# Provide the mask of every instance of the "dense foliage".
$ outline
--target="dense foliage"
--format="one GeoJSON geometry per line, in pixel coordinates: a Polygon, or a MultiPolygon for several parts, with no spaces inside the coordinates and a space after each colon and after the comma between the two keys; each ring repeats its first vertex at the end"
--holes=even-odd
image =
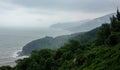
{"type": "Polygon", "coordinates": [[[120,15],[119,11],[117,11],[117,15],[112,17],[111,19],[111,23],[109,24],[104,24],[101,26],[95,41],[94,43],[91,43],[91,45],[86,44],[82,45],[77,41],[73,40],[70,40],[69,43],[65,44],[58,49],[56,50],[44,49],[37,51],[33,51],[31,56],[28,58],[21,59],[16,61],[17,65],[15,67],[11,67],[7,66],[0,67],[0,70],[119,70],[120,68],[120,34],[120,15]]]}
{"type": "Polygon", "coordinates": [[[113,46],[119,43],[120,41],[120,13],[118,9],[117,11],[117,15],[116,16],[112,15],[114,16],[109,19],[111,20],[110,24],[103,24],[100,28],[99,33],[98,31],[98,35],[95,41],[95,45],[106,45],[104,44],[111,46],[113,46]]]}

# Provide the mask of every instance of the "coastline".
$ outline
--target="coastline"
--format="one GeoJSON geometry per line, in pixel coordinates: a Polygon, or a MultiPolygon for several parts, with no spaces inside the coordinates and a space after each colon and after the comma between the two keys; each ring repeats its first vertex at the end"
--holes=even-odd
{"type": "Polygon", "coordinates": [[[14,52],[11,57],[7,58],[0,59],[2,61],[4,60],[5,62],[0,62],[0,67],[3,66],[9,66],[13,67],[16,65],[15,61],[19,59],[21,59],[29,57],[30,56],[20,56],[22,50],[18,50],[14,52]]]}
{"type": "Polygon", "coordinates": [[[22,50],[18,50],[16,51],[15,51],[12,57],[17,59],[21,59],[29,57],[29,56],[22,54],[22,50]]]}
{"type": "Polygon", "coordinates": [[[0,64],[0,68],[2,66],[9,66],[13,67],[16,66],[16,63],[11,61],[12,62],[8,62],[6,63],[0,64]]]}

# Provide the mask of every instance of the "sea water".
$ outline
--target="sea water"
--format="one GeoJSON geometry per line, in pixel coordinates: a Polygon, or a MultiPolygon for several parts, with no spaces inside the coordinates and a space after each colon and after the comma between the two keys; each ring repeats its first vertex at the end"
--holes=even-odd
{"type": "Polygon", "coordinates": [[[45,29],[41,28],[43,29],[38,29],[22,30],[3,30],[5,29],[0,30],[0,66],[7,65],[15,65],[15,61],[20,58],[17,57],[17,52],[21,51],[23,47],[24,46],[28,43],[36,39],[39,39],[46,36],[50,36],[54,37],[56,36],[70,34],[71,32],[64,30],[49,28],[43,28],[45,29]]]}

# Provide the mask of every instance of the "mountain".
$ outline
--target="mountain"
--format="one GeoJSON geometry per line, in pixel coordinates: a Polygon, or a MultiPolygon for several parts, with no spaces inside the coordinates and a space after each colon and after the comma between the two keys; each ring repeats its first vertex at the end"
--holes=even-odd
{"type": "Polygon", "coordinates": [[[69,25],[64,24],[64,23],[60,25],[61,24],[57,24],[50,26],[52,27],[64,29],[74,32],[83,32],[88,31],[100,26],[100,25],[104,23],[108,23],[111,21],[109,20],[112,15],[114,15],[114,13],[112,13],[98,18],[95,18],[95,19],[82,22],[80,22],[76,24],[71,24],[70,22],[70,26],[68,22],[67,24],[69,25]]]}
{"type": "Polygon", "coordinates": [[[93,38],[96,34],[98,31],[100,29],[95,27],[97,27],[98,27],[102,24],[104,23],[108,23],[110,22],[109,17],[111,17],[113,15],[115,14],[109,14],[104,16],[88,21],[90,22],[84,21],[81,22],[85,22],[85,23],[79,26],[76,26],[80,24],[76,23],[75,24],[77,25],[71,26],[75,23],[70,23],[69,25],[69,23],[65,23],[65,25],[61,24],[56,24],[51,27],[56,27],[57,29],[60,25],[60,28],[67,29],[75,32],[79,32],[77,33],[75,33],[70,35],[66,35],[55,37],[56,38],[51,37],[47,36],[49,37],[40,38],[42,39],[35,40],[29,43],[24,46],[20,55],[30,55],[33,50],[43,49],[45,48],[56,49],[68,42],[69,40],[74,39],[72,40],[77,40],[83,44],[86,43],[85,40],[86,39],[90,39],[88,40],[89,42],[93,40],[93,38]],[[88,31],[86,32],[81,32],[83,31],[88,31]],[[68,26],[66,25],[68,24],[68,26]],[[94,28],[95,28],[96,28],[95,30],[94,28]],[[89,31],[90,30],[92,31],[89,31]]]}
{"type": "Polygon", "coordinates": [[[115,14],[113,13],[111,14],[110,14],[97,18],[83,24],[82,25],[70,28],[68,28],[68,30],[78,32],[83,32],[88,31],[100,26],[104,23],[109,23],[110,21],[110,17],[115,14]]]}
{"type": "Polygon", "coordinates": [[[66,35],[55,37],[56,38],[50,37],[46,37],[36,40],[33,41],[29,43],[24,46],[21,53],[20,52],[20,56],[26,55],[30,55],[32,51],[42,49],[48,48],[51,49],[56,49],[65,44],[66,42],[67,44],[69,40],[76,40],[80,42],[81,44],[88,43],[83,39],[88,38],[89,39],[88,42],[92,42],[94,38],[94,37],[97,33],[99,29],[100,28],[97,28],[88,32],[82,33],[81,32],[72,34],[70,35],[66,35]]]}
{"type": "Polygon", "coordinates": [[[87,19],[85,20],[78,21],[74,22],[76,21],[72,22],[60,23],[54,24],[49,27],[53,28],[64,29],[72,28],[73,27],[80,26],[80,25],[89,21],[91,20],[89,19],[87,19]]]}

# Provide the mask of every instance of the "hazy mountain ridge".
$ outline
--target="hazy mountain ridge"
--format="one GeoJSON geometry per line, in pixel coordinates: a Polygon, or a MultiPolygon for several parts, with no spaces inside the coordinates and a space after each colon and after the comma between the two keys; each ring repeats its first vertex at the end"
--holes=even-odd
{"type": "Polygon", "coordinates": [[[66,31],[69,27],[70,28],[82,25],[82,24],[90,21],[90,19],[88,19],[79,21],[74,22],[76,21],[72,22],[60,23],[54,24],[49,27],[53,28],[66,29],[66,31]]]}
{"type": "MultiPolygon", "coordinates": [[[[56,24],[51,26],[51,27],[58,28],[64,29],[74,32],[83,32],[88,31],[100,26],[100,25],[104,23],[108,23],[111,21],[109,20],[112,15],[114,15],[114,13],[113,13],[100,17],[96,18],[92,20],[88,20],[87,22],[87,20],[83,22],[79,22],[78,24],[73,24],[75,23],[71,24],[71,27],[66,27],[65,29],[66,24],[64,24],[64,23],[60,25],[61,24],[56,24]],[[61,26],[62,26],[62,27],[61,28],[61,26]],[[63,28],[63,27],[64,27],[65,28],[63,28]]],[[[69,26],[69,25],[68,24],[68,26],[69,26]]]]}
{"type": "MultiPolygon", "coordinates": [[[[76,32],[78,32],[70,35],[66,35],[55,37],[56,38],[51,37],[47,36],[49,37],[46,37],[36,40],[33,41],[24,46],[20,55],[30,55],[33,50],[43,49],[45,48],[56,49],[68,42],[68,41],[72,39],[75,40],[76,40],[82,43],[83,44],[87,42],[84,41],[86,37],[88,40],[89,38],[88,42],[92,41],[97,33],[99,29],[100,28],[98,28],[95,27],[99,27],[99,26],[104,23],[108,23],[111,21],[109,20],[112,15],[114,15],[114,13],[110,14],[109,14],[95,19],[81,25],[76,27],[69,28],[69,30],[76,32]],[[95,29],[93,28],[97,28],[96,29],[95,29]],[[90,30],[92,31],[89,31],[90,30]],[[82,32],[83,31],[85,32],[82,32]]],[[[68,29],[67,27],[66,29],[68,29]]],[[[63,24],[62,25],[63,27],[63,24]]]]}

